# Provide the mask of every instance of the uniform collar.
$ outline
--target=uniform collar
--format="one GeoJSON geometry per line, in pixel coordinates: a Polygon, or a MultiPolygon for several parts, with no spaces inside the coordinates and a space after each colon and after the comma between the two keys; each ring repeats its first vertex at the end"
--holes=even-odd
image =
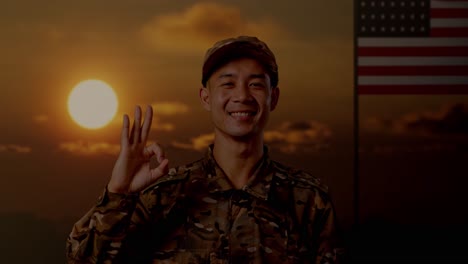
{"type": "MultiPolygon", "coordinates": [[[[257,167],[254,173],[242,190],[260,199],[267,200],[273,176],[273,172],[268,153],[268,148],[264,145],[264,155],[258,163],[256,167],[257,167]]],[[[213,144],[211,144],[208,149],[205,155],[204,162],[205,171],[207,172],[208,190],[210,193],[225,192],[231,191],[235,189],[224,172],[214,158],[212,148],[213,150],[213,144]]]]}

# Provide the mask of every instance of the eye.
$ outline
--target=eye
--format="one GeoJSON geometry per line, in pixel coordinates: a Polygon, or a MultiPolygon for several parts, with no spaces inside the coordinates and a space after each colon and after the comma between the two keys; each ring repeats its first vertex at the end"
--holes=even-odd
{"type": "Polygon", "coordinates": [[[254,82],[249,84],[251,85],[249,86],[252,86],[256,88],[261,88],[265,87],[264,83],[262,82],[254,82]]]}
{"type": "Polygon", "coordinates": [[[226,87],[230,87],[234,86],[234,83],[232,82],[224,82],[226,83],[222,83],[221,86],[226,87]]]}

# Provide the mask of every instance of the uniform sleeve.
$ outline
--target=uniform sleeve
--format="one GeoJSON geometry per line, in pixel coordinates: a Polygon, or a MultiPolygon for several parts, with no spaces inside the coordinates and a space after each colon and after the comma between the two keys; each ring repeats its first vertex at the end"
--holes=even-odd
{"type": "Polygon", "coordinates": [[[316,251],[316,264],[323,264],[344,263],[344,249],[342,237],[337,227],[334,207],[328,196],[324,194],[317,193],[315,200],[315,207],[312,211],[311,218],[313,238],[316,239],[316,251]]]}
{"type": "Polygon", "coordinates": [[[108,192],[106,189],[96,205],[81,218],[74,226],[67,240],[66,247],[67,263],[126,263],[123,261],[130,252],[136,251],[131,247],[138,247],[138,245],[132,244],[125,244],[128,237],[139,230],[143,229],[148,218],[145,208],[136,194],[130,195],[125,195],[108,192]]]}

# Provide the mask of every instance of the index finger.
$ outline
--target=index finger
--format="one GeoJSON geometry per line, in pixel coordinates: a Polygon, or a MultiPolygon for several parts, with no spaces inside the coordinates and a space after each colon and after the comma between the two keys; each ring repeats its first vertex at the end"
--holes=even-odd
{"type": "Polygon", "coordinates": [[[129,141],[129,122],[130,124],[128,115],[124,114],[123,117],[122,129],[121,134],[121,145],[122,147],[126,147],[128,145],[129,141]]]}
{"type": "Polygon", "coordinates": [[[153,114],[153,110],[151,106],[152,105],[148,105],[146,109],[144,122],[142,127],[141,136],[141,142],[146,142],[151,128],[153,114]]]}

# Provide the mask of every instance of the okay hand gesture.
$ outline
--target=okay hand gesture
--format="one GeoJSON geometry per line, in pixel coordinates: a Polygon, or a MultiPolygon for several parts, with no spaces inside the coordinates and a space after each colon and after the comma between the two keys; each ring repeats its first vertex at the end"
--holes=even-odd
{"type": "Polygon", "coordinates": [[[141,109],[138,105],[135,109],[134,120],[130,133],[129,128],[130,124],[128,115],[125,114],[123,118],[123,125],[121,135],[121,149],[117,160],[114,166],[111,179],[107,187],[109,192],[126,194],[138,192],[149,186],[159,178],[168,172],[168,159],[165,159],[164,152],[160,146],[156,143],[146,146],[147,138],[151,128],[153,112],[151,105],[147,107],[144,119],[143,125],[141,125],[142,116],[141,109]],[[154,168],[150,168],[150,158],[155,155],[160,166],[154,168]]]}

